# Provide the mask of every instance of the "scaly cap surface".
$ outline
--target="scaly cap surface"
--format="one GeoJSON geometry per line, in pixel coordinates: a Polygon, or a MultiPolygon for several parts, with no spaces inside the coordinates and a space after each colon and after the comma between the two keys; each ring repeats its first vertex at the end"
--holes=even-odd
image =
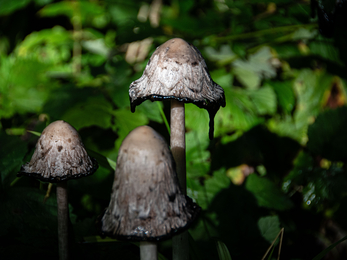
{"type": "Polygon", "coordinates": [[[30,161],[22,166],[20,172],[16,175],[20,176],[24,175],[37,178],[43,181],[52,182],[58,182],[70,179],[75,179],[92,174],[97,170],[98,165],[95,159],[89,157],[78,133],[71,125],[64,121],[60,120],[48,125],[43,131],[37,142],[35,151],[30,161]]]}

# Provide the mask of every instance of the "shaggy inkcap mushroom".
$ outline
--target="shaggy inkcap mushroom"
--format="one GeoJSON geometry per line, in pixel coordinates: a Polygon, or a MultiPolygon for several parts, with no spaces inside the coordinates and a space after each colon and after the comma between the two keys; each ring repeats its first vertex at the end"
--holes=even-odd
{"type": "Polygon", "coordinates": [[[210,140],[213,136],[214,122],[214,117],[221,106],[225,108],[225,97],[223,89],[211,79],[207,66],[199,50],[194,46],[179,38],[174,38],[159,46],[152,55],[144,71],[142,77],[132,83],[129,89],[129,94],[132,113],[137,105],[148,99],[152,101],[167,99],[175,99],[181,102],[188,103],[193,103],[202,108],[207,109],[210,117],[210,140]]]}
{"type": "Polygon", "coordinates": [[[175,170],[175,166],[173,158],[167,144],[161,136],[151,128],[147,126],[143,126],[135,129],[125,138],[120,148],[117,160],[117,167],[115,173],[115,180],[113,186],[110,204],[101,220],[101,230],[102,234],[119,239],[141,241],[147,240],[152,241],[158,241],[169,238],[174,235],[188,228],[195,219],[200,211],[200,207],[196,204],[188,197],[181,192],[175,170]]]}
{"type": "Polygon", "coordinates": [[[97,170],[98,166],[97,162],[94,158],[90,158],[85,150],[84,146],[78,133],[70,124],[60,120],[52,123],[45,128],[37,142],[35,151],[29,163],[22,166],[20,172],[16,175],[20,176],[25,175],[31,177],[37,178],[43,181],[50,182],[57,182],[57,187],[56,191],[57,197],[58,240],[59,242],[59,260],[67,260],[69,257],[69,216],[68,201],[67,180],[74,179],[93,174],[97,170]]]}
{"type": "Polygon", "coordinates": [[[71,125],[61,120],[60,121],[56,121],[47,126],[42,133],[36,145],[36,149],[30,161],[23,166],[18,174],[18,176],[24,175],[37,178],[43,181],[50,182],[58,182],[66,180],[78,178],[92,174],[97,170],[98,166],[97,161],[93,158],[89,157],[78,133],[71,125]]]}

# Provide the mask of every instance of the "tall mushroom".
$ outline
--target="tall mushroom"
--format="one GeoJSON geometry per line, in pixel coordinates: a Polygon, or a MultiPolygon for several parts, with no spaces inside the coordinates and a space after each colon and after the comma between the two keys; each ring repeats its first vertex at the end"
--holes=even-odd
{"type": "MultiPolygon", "coordinates": [[[[150,58],[141,78],[131,83],[129,90],[129,94],[132,112],[134,112],[137,105],[148,99],[152,101],[171,99],[171,111],[170,126],[171,130],[170,145],[177,167],[177,173],[183,192],[186,193],[186,167],[185,144],[185,114],[184,103],[193,103],[199,107],[207,109],[210,117],[209,128],[209,138],[212,139],[214,130],[214,118],[220,106],[225,107],[225,97],[223,89],[211,79],[207,66],[199,50],[194,46],[179,38],[175,38],[166,42],[157,48],[150,58]]],[[[188,259],[188,237],[183,235],[182,237],[175,237],[173,244],[173,250],[174,260],[181,260],[188,259]]]]}
{"type": "Polygon", "coordinates": [[[140,241],[140,252],[142,260],[157,259],[156,246],[156,242],[167,239],[179,233],[188,228],[195,219],[200,211],[200,207],[196,204],[188,197],[181,192],[175,170],[175,164],[168,146],[162,137],[150,127],[146,126],[140,126],[132,131],[123,141],[118,154],[117,165],[110,203],[100,221],[101,231],[102,235],[124,240],[140,241]]]}
{"type": "Polygon", "coordinates": [[[44,182],[57,183],[57,207],[58,229],[59,251],[59,259],[68,259],[68,224],[69,220],[68,205],[67,180],[79,178],[93,174],[98,169],[98,162],[93,158],[89,157],[78,133],[71,125],[66,122],[59,120],[48,125],[43,131],[37,142],[35,151],[30,161],[22,166],[17,176],[23,175],[36,178],[44,182]]]}

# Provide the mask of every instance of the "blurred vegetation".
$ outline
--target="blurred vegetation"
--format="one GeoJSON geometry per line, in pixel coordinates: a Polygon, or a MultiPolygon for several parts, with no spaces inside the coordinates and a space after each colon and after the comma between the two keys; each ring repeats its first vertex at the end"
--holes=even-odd
{"type": "MultiPolygon", "coordinates": [[[[99,239],[95,221],[109,202],[114,173],[112,161],[116,161],[118,149],[125,136],[135,127],[148,124],[169,140],[169,135],[157,104],[146,100],[134,113],[130,112],[128,89],[131,82],[139,78],[155,48],[170,38],[179,37],[195,45],[202,52],[214,81],[224,88],[227,105],[216,114],[215,139],[210,141],[208,137],[208,113],[190,104],[186,105],[187,177],[188,193],[204,210],[191,230],[191,259],[216,259],[223,254],[236,260],[261,259],[283,226],[284,230],[281,259],[296,260],[312,259],[326,247],[346,236],[347,202],[347,131],[346,30],[336,22],[329,32],[330,38],[323,37],[319,32],[317,17],[312,19],[310,1],[268,0],[172,0],[114,0],[66,1],[42,0],[0,0],[0,228],[0,259],[57,259],[57,234],[55,188],[47,201],[43,203],[48,184],[24,177],[15,179],[21,165],[30,160],[38,137],[27,131],[41,132],[51,121],[66,120],[78,130],[86,146],[97,158],[101,166],[95,174],[90,177],[69,181],[70,216],[73,228],[74,242],[72,255],[74,259],[140,259],[137,244],[99,239]]],[[[333,249],[322,259],[346,259],[347,247],[345,241],[333,249]]],[[[158,246],[163,258],[171,259],[171,241],[164,241],[158,246]]],[[[169,103],[164,102],[160,104],[169,120],[169,103]]]]}

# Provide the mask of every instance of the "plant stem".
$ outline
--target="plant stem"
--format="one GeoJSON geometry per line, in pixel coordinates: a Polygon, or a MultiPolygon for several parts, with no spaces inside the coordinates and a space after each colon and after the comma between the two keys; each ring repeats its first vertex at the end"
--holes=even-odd
{"type": "MultiPolygon", "coordinates": [[[[172,99],[171,104],[171,108],[170,123],[171,129],[170,144],[173,157],[176,163],[176,170],[178,177],[182,193],[186,194],[186,165],[185,142],[185,112],[184,103],[172,99]]],[[[189,260],[189,248],[188,233],[187,231],[179,235],[174,236],[172,240],[173,252],[173,260],[189,260]]]]}
{"type": "Polygon", "coordinates": [[[140,259],[143,260],[157,260],[157,243],[155,242],[142,241],[141,243],[140,241],[140,259]]]}
{"type": "Polygon", "coordinates": [[[262,30],[251,32],[239,34],[225,36],[223,37],[216,37],[215,40],[220,41],[224,41],[229,40],[227,41],[234,40],[243,40],[251,38],[255,38],[260,37],[265,35],[269,35],[277,33],[282,33],[291,32],[296,30],[300,28],[304,28],[309,29],[315,28],[318,26],[315,22],[311,24],[301,24],[285,26],[278,27],[262,30]]]}
{"type": "Polygon", "coordinates": [[[73,13],[74,15],[71,20],[72,21],[73,29],[73,41],[74,39],[73,46],[73,72],[75,76],[79,75],[81,71],[82,55],[81,38],[82,32],[82,28],[80,8],[80,4],[76,1],[71,1],[74,2],[74,6],[73,13]]]}
{"type": "Polygon", "coordinates": [[[68,202],[67,185],[67,181],[64,181],[57,184],[57,210],[58,226],[58,230],[59,252],[59,260],[66,260],[69,258],[68,255],[68,225],[69,221],[68,202]]]}

